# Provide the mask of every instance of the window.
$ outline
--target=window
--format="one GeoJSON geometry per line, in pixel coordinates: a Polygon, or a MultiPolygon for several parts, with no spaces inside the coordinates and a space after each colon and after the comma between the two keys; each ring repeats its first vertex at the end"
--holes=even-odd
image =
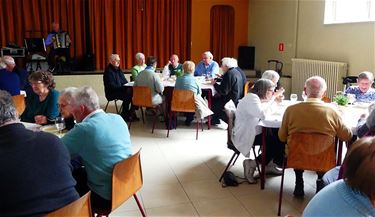
{"type": "Polygon", "coordinates": [[[325,0],[325,11],[324,24],[345,23],[360,22],[375,21],[375,0],[325,0]]]}

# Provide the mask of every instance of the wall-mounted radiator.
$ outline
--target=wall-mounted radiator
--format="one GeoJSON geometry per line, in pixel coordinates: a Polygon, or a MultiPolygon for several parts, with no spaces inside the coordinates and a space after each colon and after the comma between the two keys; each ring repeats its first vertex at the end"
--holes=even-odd
{"type": "Polygon", "coordinates": [[[343,91],[343,77],[347,76],[348,63],[313,60],[292,58],[292,93],[296,93],[299,97],[299,100],[302,100],[301,96],[304,86],[306,79],[312,76],[318,75],[325,79],[327,83],[327,96],[331,99],[333,98],[337,91],[343,91]]]}

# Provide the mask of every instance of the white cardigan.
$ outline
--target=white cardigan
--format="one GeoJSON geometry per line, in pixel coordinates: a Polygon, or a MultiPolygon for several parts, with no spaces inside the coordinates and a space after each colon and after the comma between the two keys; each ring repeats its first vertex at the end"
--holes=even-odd
{"type": "Polygon", "coordinates": [[[237,150],[241,152],[245,157],[249,157],[251,148],[253,147],[255,136],[262,133],[262,129],[258,124],[260,120],[265,118],[266,110],[268,111],[272,103],[272,101],[268,103],[262,103],[260,99],[257,95],[252,93],[248,93],[245,97],[240,100],[237,106],[236,114],[236,118],[234,124],[232,132],[232,141],[237,150]]]}

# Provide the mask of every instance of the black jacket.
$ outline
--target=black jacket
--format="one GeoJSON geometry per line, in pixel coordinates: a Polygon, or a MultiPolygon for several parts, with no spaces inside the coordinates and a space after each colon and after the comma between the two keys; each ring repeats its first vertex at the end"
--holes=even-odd
{"type": "Polygon", "coordinates": [[[244,95],[243,90],[244,92],[244,87],[246,79],[246,78],[243,72],[238,70],[237,68],[230,68],[222,77],[221,83],[220,84],[216,83],[215,82],[214,87],[218,94],[228,102],[231,98],[235,105],[239,104],[238,103],[238,100],[242,98],[244,95]]]}
{"type": "Polygon", "coordinates": [[[125,89],[124,85],[128,82],[125,77],[123,71],[119,68],[114,67],[111,63],[106,68],[104,72],[103,78],[105,93],[107,100],[121,99],[123,97],[119,97],[125,94],[125,89]]]}

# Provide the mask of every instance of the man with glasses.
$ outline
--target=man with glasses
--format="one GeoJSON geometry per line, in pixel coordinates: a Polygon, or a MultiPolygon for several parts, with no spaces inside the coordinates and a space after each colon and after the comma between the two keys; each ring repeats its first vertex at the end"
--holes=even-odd
{"type": "Polygon", "coordinates": [[[358,75],[357,84],[357,86],[353,86],[348,88],[345,92],[345,94],[352,94],[356,97],[356,102],[365,102],[369,103],[375,101],[375,89],[372,88],[373,80],[374,82],[374,77],[372,73],[367,71],[364,71],[358,75]]]}

